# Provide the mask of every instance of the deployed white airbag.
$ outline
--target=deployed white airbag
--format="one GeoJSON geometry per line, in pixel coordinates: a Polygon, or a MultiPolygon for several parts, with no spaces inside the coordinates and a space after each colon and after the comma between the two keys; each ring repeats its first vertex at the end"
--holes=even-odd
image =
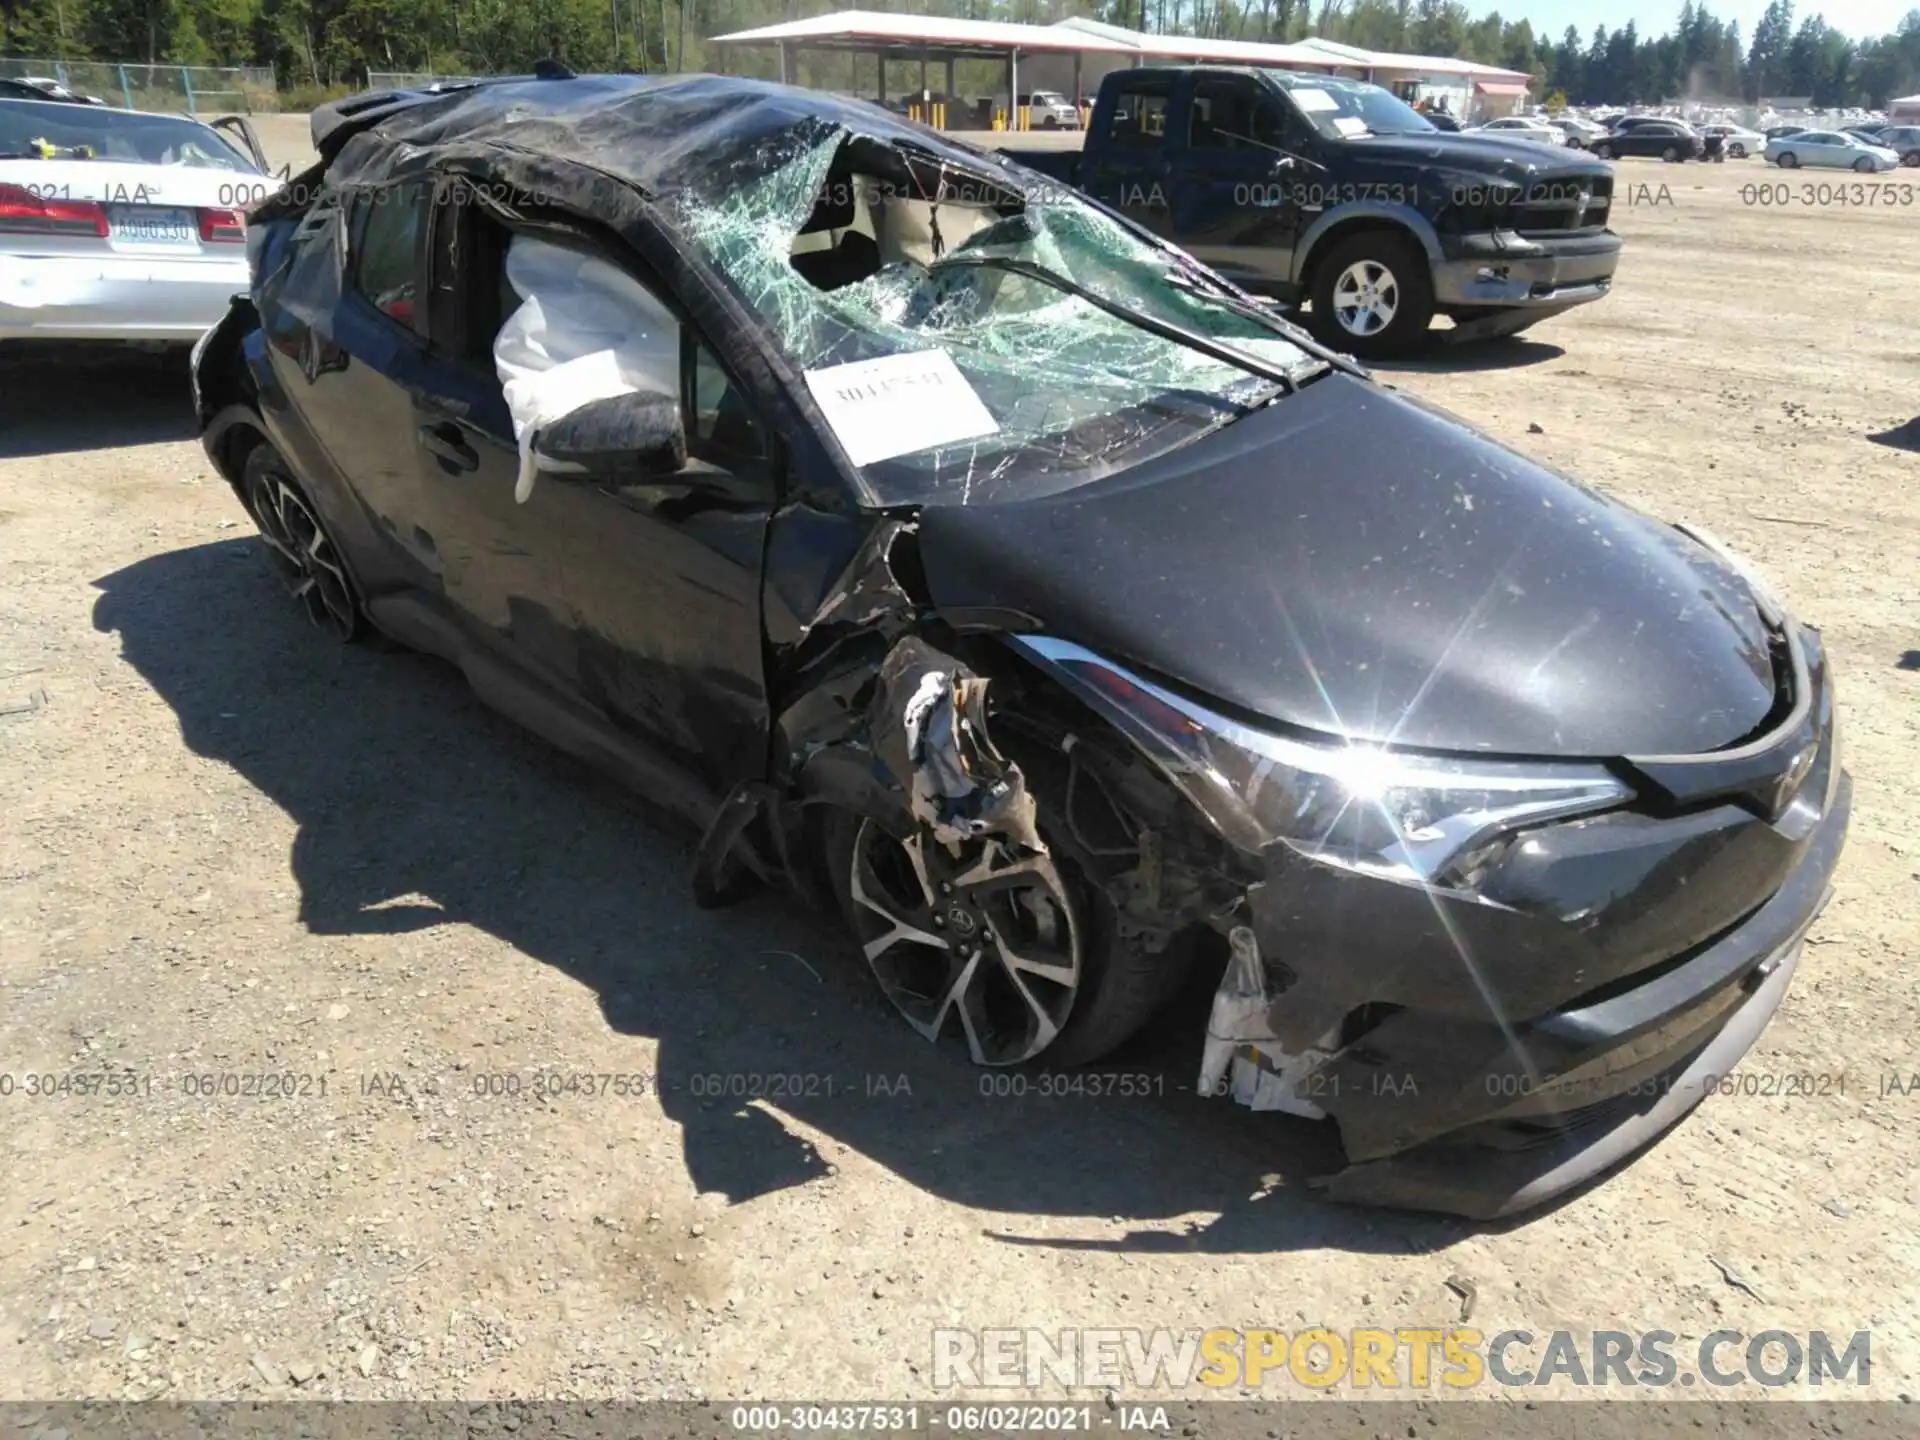
{"type": "Polygon", "coordinates": [[[609,262],[586,252],[523,233],[511,239],[506,264],[507,278],[522,303],[500,330],[492,349],[513,424],[520,462],[514,498],[522,504],[529,498],[539,461],[532,447],[538,430],[590,402],[625,393],[679,394],[680,328],[671,311],[636,279],[609,262]]]}

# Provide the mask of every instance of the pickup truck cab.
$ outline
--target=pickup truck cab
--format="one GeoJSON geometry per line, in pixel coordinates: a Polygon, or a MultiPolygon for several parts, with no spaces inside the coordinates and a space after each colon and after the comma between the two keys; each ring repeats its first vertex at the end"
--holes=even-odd
{"type": "Polygon", "coordinates": [[[1223,67],[1153,67],[1118,71],[1104,78],[1081,152],[1007,149],[1007,158],[1075,186],[1252,291],[1308,307],[1308,323],[1328,343],[1368,358],[1404,353],[1423,344],[1436,314],[1454,319],[1454,340],[1510,334],[1609,292],[1622,243],[1608,227],[1613,175],[1609,166],[1577,151],[1490,133],[1445,133],[1379,86],[1317,74],[1223,67]]]}

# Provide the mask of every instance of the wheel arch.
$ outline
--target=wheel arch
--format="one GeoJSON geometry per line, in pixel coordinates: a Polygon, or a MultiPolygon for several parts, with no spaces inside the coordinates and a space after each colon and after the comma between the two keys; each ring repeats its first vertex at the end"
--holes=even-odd
{"type": "Polygon", "coordinates": [[[1303,295],[1310,293],[1316,278],[1318,265],[1343,241],[1357,235],[1370,232],[1392,233],[1413,239],[1427,257],[1430,269],[1441,264],[1444,258],[1439,236],[1431,221],[1412,207],[1381,202],[1362,202],[1334,208],[1321,215],[1303,236],[1294,263],[1294,280],[1303,295]]]}
{"type": "Polygon", "coordinates": [[[240,402],[227,405],[216,411],[208,422],[202,434],[202,446],[216,469],[239,494],[248,458],[257,447],[270,441],[262,418],[250,403],[240,402]]]}

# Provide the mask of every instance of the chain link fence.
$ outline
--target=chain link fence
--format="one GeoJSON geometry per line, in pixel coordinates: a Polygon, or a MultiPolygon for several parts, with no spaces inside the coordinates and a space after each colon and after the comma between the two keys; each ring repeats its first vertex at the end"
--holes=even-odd
{"type": "Polygon", "coordinates": [[[0,58],[0,78],[51,78],[70,89],[121,108],[189,114],[278,111],[275,73],[271,67],[214,67],[35,59],[0,58]]]}

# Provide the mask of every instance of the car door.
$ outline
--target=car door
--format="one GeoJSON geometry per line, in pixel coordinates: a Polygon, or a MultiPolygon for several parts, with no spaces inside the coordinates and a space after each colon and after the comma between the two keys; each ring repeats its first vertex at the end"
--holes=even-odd
{"type": "Polygon", "coordinates": [[[616,332],[670,322],[689,459],[680,473],[621,486],[539,471],[524,503],[514,499],[519,457],[492,347],[502,325],[523,301],[506,277],[512,233],[473,204],[449,196],[435,216],[430,324],[436,372],[416,415],[421,465],[435,496],[436,537],[449,599],[488,644],[719,789],[763,768],[767,722],[760,599],[764,539],[778,491],[778,451],[754,404],[687,320],[668,289],[627,252],[578,247],[633,274],[654,302],[646,315],[603,317],[616,332]]]}
{"type": "Polygon", "coordinates": [[[1284,155],[1285,110],[1263,84],[1250,76],[1197,72],[1175,107],[1175,142],[1168,151],[1172,239],[1189,252],[1238,280],[1255,285],[1286,284],[1302,225],[1297,173],[1284,155]]]}
{"type": "Polygon", "coordinates": [[[369,592],[433,584],[434,558],[416,543],[424,505],[413,441],[413,393],[422,382],[428,355],[419,306],[428,205],[416,186],[323,195],[300,222],[285,269],[266,278],[274,302],[261,308],[271,367],[291,406],[278,414],[277,437],[302,473],[329,476],[356,497],[395,545],[387,555],[365,557],[369,572],[360,578],[369,592]]]}
{"type": "Polygon", "coordinates": [[[1081,185],[1090,195],[1158,235],[1171,236],[1171,189],[1167,134],[1172,109],[1174,85],[1171,74],[1151,71],[1145,75],[1110,78],[1105,82],[1112,90],[1105,134],[1089,138],[1081,185]]]}
{"type": "Polygon", "coordinates": [[[1685,152],[1685,141],[1676,127],[1662,124],[1644,126],[1635,131],[1633,136],[1639,147],[1634,153],[1649,157],[1661,157],[1670,147],[1685,152]]]}
{"type": "Polygon", "coordinates": [[[1803,165],[1818,167],[1844,166],[1851,164],[1851,157],[1842,158],[1847,150],[1839,136],[1830,132],[1810,132],[1793,137],[1793,147],[1796,159],[1803,165]]]}
{"type": "Polygon", "coordinates": [[[514,499],[520,457],[493,352],[494,339],[520,299],[505,282],[504,259],[509,232],[482,212],[462,180],[437,183],[425,245],[428,278],[420,302],[427,339],[427,355],[412,391],[407,440],[420,494],[420,512],[406,540],[435,576],[428,593],[467,635],[546,686],[568,692],[578,688],[577,625],[562,584],[565,531],[574,519],[564,488],[537,485],[524,504],[514,499]]]}
{"type": "Polygon", "coordinates": [[[763,772],[768,721],[761,602],[764,548],[783,468],[777,443],[753,399],[654,277],[646,277],[680,317],[680,396],[688,459],[680,472],[626,485],[597,485],[544,476],[539,485],[563,493],[570,508],[565,541],[565,588],[578,631],[578,672],[581,692],[611,723],[640,734],[720,793],[743,776],[763,772]]]}

